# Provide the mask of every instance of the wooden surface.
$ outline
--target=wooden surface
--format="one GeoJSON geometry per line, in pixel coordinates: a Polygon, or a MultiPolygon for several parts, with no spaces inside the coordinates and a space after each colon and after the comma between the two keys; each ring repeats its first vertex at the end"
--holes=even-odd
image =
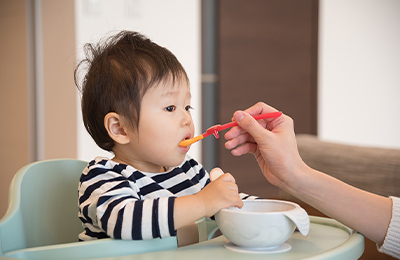
{"type": "MultiPolygon", "coordinates": [[[[250,1],[238,0],[219,0],[219,34],[218,59],[219,67],[218,122],[229,122],[237,109],[244,109],[262,100],[294,118],[296,125],[296,133],[316,133],[317,123],[317,41],[318,1],[312,0],[299,1],[295,0],[254,0],[250,1]]],[[[261,175],[253,156],[248,155],[238,158],[234,157],[225,149],[223,139],[218,144],[218,166],[234,175],[242,191],[264,197],[270,197],[277,194],[277,190],[271,186],[265,189],[269,184],[261,175]]]]}

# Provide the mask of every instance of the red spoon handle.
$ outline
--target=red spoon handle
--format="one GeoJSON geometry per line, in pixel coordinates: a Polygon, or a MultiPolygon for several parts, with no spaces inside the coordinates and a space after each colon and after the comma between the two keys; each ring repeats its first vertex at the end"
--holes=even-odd
{"type": "MultiPolygon", "coordinates": [[[[222,125],[217,125],[210,128],[201,136],[206,137],[212,134],[217,138],[219,138],[218,133],[218,132],[234,126],[235,126],[239,125],[235,121],[222,125]]],[[[275,112],[271,113],[267,113],[254,116],[253,117],[257,120],[259,120],[269,118],[276,118],[282,115],[282,112],[275,112]]]]}
{"type": "MultiPolygon", "coordinates": [[[[282,112],[274,112],[272,113],[267,113],[254,116],[252,117],[256,120],[258,120],[270,118],[276,118],[281,116],[282,114],[282,112]]],[[[220,126],[218,127],[218,131],[219,131],[235,126],[239,125],[234,121],[220,126]]]]}

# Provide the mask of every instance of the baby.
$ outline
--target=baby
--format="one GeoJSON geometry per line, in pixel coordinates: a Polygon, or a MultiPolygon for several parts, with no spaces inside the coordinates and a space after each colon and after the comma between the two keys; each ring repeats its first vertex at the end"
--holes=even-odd
{"type": "Polygon", "coordinates": [[[211,183],[209,175],[203,166],[187,155],[189,147],[179,147],[180,141],[194,137],[194,126],[191,115],[191,96],[188,77],[182,65],[170,51],[156,44],[137,32],[123,31],[96,45],[86,44],[85,49],[86,58],[75,69],[75,81],[82,94],[82,114],[85,127],[98,146],[113,153],[113,158],[96,157],[84,170],[79,182],[79,217],[83,224],[84,230],[79,236],[80,241],[107,238],[140,240],[176,236],[176,230],[192,223],[202,217],[210,217],[221,209],[233,206],[242,207],[243,203],[233,176],[227,172],[211,183]],[[81,85],[77,82],[78,75],[83,66],[87,69],[81,85]]]}

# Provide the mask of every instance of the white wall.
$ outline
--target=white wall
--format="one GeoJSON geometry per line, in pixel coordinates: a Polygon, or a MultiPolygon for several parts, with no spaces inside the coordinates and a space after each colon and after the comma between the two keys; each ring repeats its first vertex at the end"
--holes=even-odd
{"type": "Polygon", "coordinates": [[[320,0],[319,45],[319,108],[318,127],[319,135],[322,139],[360,145],[400,148],[400,0],[320,0]]]}
{"type": "MultiPolygon", "coordinates": [[[[201,44],[200,11],[200,0],[170,0],[166,1],[160,0],[75,0],[76,16],[76,33],[78,56],[79,61],[83,56],[83,45],[88,42],[96,42],[108,34],[120,30],[135,30],[145,35],[158,44],[167,48],[176,55],[185,68],[191,83],[192,104],[194,108],[192,112],[194,123],[196,127],[196,134],[200,134],[202,129],[201,125],[200,102],[201,98],[200,83],[201,68],[200,53],[201,44]]],[[[84,129],[79,107],[78,112],[78,159],[90,160],[99,155],[112,156],[98,147],[84,129]]],[[[201,161],[200,145],[193,145],[188,154],[201,161]]],[[[80,97],[78,103],[80,107],[80,97]]]]}

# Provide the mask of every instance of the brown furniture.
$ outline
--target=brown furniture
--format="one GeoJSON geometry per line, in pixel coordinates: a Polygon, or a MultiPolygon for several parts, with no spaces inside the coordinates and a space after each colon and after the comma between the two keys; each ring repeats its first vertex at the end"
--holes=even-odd
{"type": "MultiPolygon", "coordinates": [[[[296,133],[316,134],[317,124],[317,56],[318,34],[318,0],[274,0],[270,1],[260,0],[218,0],[218,32],[217,36],[218,48],[218,84],[217,107],[218,114],[217,123],[222,123],[230,121],[234,112],[238,109],[245,109],[259,101],[265,102],[290,115],[296,122],[296,133]]],[[[234,174],[240,187],[246,187],[242,192],[252,193],[264,197],[276,196],[278,192],[272,185],[269,189],[258,188],[261,182],[263,187],[270,185],[259,173],[258,167],[254,162],[252,156],[233,157],[224,147],[224,142],[222,137],[217,143],[218,147],[216,164],[223,169],[234,174]]]]}

